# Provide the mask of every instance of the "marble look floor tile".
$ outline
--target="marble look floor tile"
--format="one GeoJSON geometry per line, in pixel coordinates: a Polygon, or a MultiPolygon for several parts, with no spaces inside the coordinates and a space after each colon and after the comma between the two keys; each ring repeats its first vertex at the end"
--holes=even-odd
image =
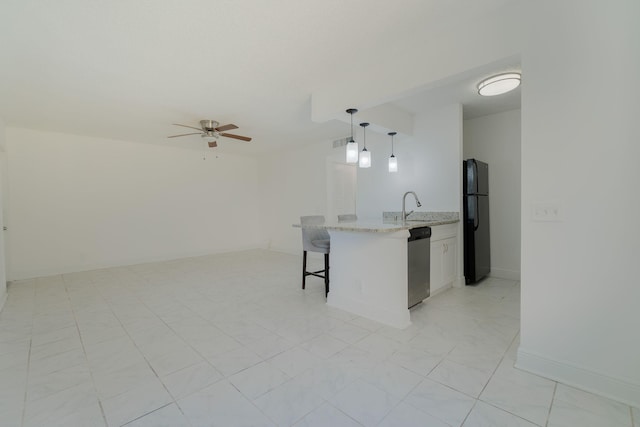
{"type": "Polygon", "coordinates": [[[67,368],[79,365],[87,365],[87,360],[84,351],[80,348],[77,348],[61,353],[56,354],[36,360],[30,361],[29,370],[29,375],[32,376],[37,377],[61,370],[67,368]]]}
{"type": "Polygon", "coordinates": [[[402,402],[392,410],[383,420],[378,426],[381,427],[433,427],[450,427],[448,424],[432,416],[418,410],[412,406],[403,402],[402,402]]]}
{"type": "Polygon", "coordinates": [[[355,324],[349,322],[345,322],[340,325],[326,332],[333,337],[338,339],[352,344],[357,342],[369,335],[371,332],[355,324]]]}
{"type": "Polygon", "coordinates": [[[480,401],[478,401],[467,418],[462,427],[536,427],[537,425],[523,419],[500,409],[480,401]]]}
{"type": "Polygon", "coordinates": [[[240,347],[232,351],[208,358],[208,361],[220,372],[225,376],[228,377],[250,367],[259,363],[263,360],[250,350],[244,347],[240,347]]]}
{"type": "Polygon", "coordinates": [[[99,404],[95,403],[56,420],[47,420],[46,427],[106,427],[107,425],[101,410],[99,404]]]}
{"type": "Polygon", "coordinates": [[[558,384],[551,409],[548,425],[550,427],[573,426],[578,425],[586,427],[591,427],[607,425],[609,427],[632,427],[631,412],[629,406],[567,386],[562,384],[558,384]]]}
{"type": "Polygon", "coordinates": [[[283,383],[289,379],[287,375],[267,362],[262,362],[258,364],[229,377],[229,380],[243,395],[252,400],[283,383]]]}
{"type": "Polygon", "coordinates": [[[173,400],[162,384],[157,378],[153,379],[126,391],[114,397],[102,401],[102,406],[109,426],[120,426],[158,409],[172,402],[173,400]]]}
{"type": "Polygon", "coordinates": [[[218,425],[228,427],[240,426],[265,427],[271,427],[276,426],[226,380],[223,380],[176,402],[190,423],[192,427],[206,427],[218,425]]]}
{"type": "Polygon", "coordinates": [[[355,370],[349,369],[349,365],[341,362],[327,361],[314,368],[299,375],[296,380],[303,384],[307,387],[327,400],[345,388],[361,376],[361,373],[355,370]]]}
{"type": "Polygon", "coordinates": [[[28,380],[27,391],[27,400],[32,401],[40,399],[61,391],[83,383],[87,384],[93,382],[88,365],[82,364],[73,367],[61,369],[61,370],[39,376],[30,376],[28,380]]]}
{"type": "Polygon", "coordinates": [[[320,357],[325,359],[330,357],[346,348],[350,344],[326,334],[323,334],[307,342],[300,345],[300,347],[320,357]]]}
{"type": "Polygon", "coordinates": [[[82,383],[34,401],[27,402],[25,409],[24,420],[25,426],[29,426],[39,427],[60,422],[66,418],[76,413],[80,412],[84,409],[93,405],[97,405],[98,400],[91,382],[82,383]]]}
{"type": "Polygon", "coordinates": [[[202,356],[206,358],[213,358],[219,355],[225,354],[243,347],[243,345],[233,338],[221,332],[217,332],[206,337],[196,338],[192,336],[188,336],[186,339],[190,346],[202,356]]]}
{"type": "Polygon", "coordinates": [[[328,403],[325,403],[307,415],[301,420],[294,425],[294,427],[325,427],[329,426],[334,427],[361,427],[362,425],[344,413],[328,403]]]}
{"type": "Polygon", "coordinates": [[[353,345],[356,348],[360,349],[369,353],[371,357],[377,360],[385,360],[391,356],[397,350],[401,347],[401,344],[396,341],[378,334],[374,333],[364,338],[353,345]]]}
{"type": "Polygon", "coordinates": [[[172,403],[143,416],[125,425],[127,427],[190,427],[191,425],[176,404],[172,403]]]}
{"type": "Polygon", "coordinates": [[[480,370],[494,372],[503,358],[505,352],[492,346],[477,345],[469,342],[459,342],[456,346],[446,357],[447,359],[466,366],[480,370]]]}
{"type": "MultiPolygon", "coordinates": [[[[23,410],[28,417],[25,426],[46,421],[48,426],[105,426],[98,400],[99,396],[113,425],[125,419],[132,425],[182,424],[185,420],[170,394],[188,409],[194,425],[269,425],[295,423],[299,425],[363,425],[325,400],[358,387],[384,393],[392,408],[381,421],[382,425],[461,425],[512,425],[545,424],[550,410],[549,426],[565,423],[617,425],[625,419],[620,407],[608,405],[577,392],[561,388],[551,407],[555,383],[512,368],[518,347],[520,285],[514,281],[485,280],[480,286],[448,289],[410,311],[413,324],[400,331],[328,306],[322,288],[299,290],[300,256],[256,250],[46,277],[9,285],[7,301],[0,315],[0,418],[2,426],[21,425],[23,410]],[[263,381],[267,390],[252,402],[229,383],[227,379],[265,361],[287,381],[263,381]],[[474,370],[495,373],[478,400],[436,382],[434,378],[474,396],[483,380],[474,370]],[[88,381],[87,367],[96,390],[79,393],[77,388],[88,381]],[[255,406],[258,401],[273,420],[255,406]],[[30,355],[25,365],[20,351],[30,355]],[[162,385],[151,366],[162,375],[162,385]]],[[[351,410],[371,424],[379,408],[370,409],[351,395],[351,410]]],[[[260,386],[247,382],[243,389],[250,395],[260,394],[260,386]]],[[[624,405],[630,417],[640,418],[639,412],[624,405]]]]}
{"type": "Polygon", "coordinates": [[[143,361],[117,369],[112,369],[104,371],[93,370],[92,375],[96,389],[101,399],[109,399],[148,382],[157,377],[145,361],[143,361]]]}
{"type": "Polygon", "coordinates": [[[386,325],[366,318],[361,317],[357,317],[347,322],[364,329],[370,332],[375,332],[379,330],[386,325]]]}
{"type": "Polygon", "coordinates": [[[53,343],[60,340],[69,339],[79,339],[80,337],[77,326],[74,321],[74,323],[66,327],[62,328],[52,331],[44,331],[40,333],[34,333],[32,337],[32,346],[39,346],[53,343]]]}
{"type": "Polygon", "coordinates": [[[162,378],[161,379],[170,393],[176,400],[185,397],[210,385],[218,381],[224,377],[207,362],[202,362],[172,373],[162,378]]]}
{"type": "Polygon", "coordinates": [[[366,373],[362,376],[362,380],[388,393],[399,401],[406,397],[410,391],[418,385],[424,378],[406,369],[389,362],[382,362],[366,373]]]}
{"type": "Polygon", "coordinates": [[[466,394],[477,398],[489,380],[493,372],[492,370],[485,371],[474,368],[445,359],[427,376],[431,379],[466,394]]]}
{"type": "Polygon", "coordinates": [[[11,369],[18,369],[16,370],[26,369],[29,359],[29,348],[27,348],[18,350],[10,353],[5,353],[0,356],[0,370],[11,369]]]}
{"type": "Polygon", "coordinates": [[[403,367],[422,376],[427,376],[442,360],[443,356],[439,355],[433,355],[408,345],[404,345],[397,350],[388,360],[393,363],[403,367]]]}
{"type": "Polygon", "coordinates": [[[301,381],[291,380],[277,387],[256,399],[254,403],[266,415],[279,426],[287,426],[291,425],[322,404],[325,400],[309,388],[301,381]]]}
{"type": "Polygon", "coordinates": [[[164,376],[181,369],[205,361],[202,357],[189,347],[183,347],[174,349],[154,358],[149,358],[148,362],[158,376],[164,376]]]}
{"type": "Polygon", "coordinates": [[[514,368],[511,360],[505,360],[489,381],[479,398],[484,401],[536,424],[544,426],[547,420],[556,383],[529,373],[514,368]]]}
{"type": "Polygon", "coordinates": [[[339,409],[360,423],[365,426],[375,426],[390,412],[397,403],[397,399],[385,392],[361,380],[357,380],[331,398],[330,402],[339,409]]]}
{"type": "Polygon", "coordinates": [[[406,397],[404,401],[413,407],[453,426],[457,426],[461,425],[474,405],[476,400],[466,395],[428,379],[425,379],[406,397]]]}
{"type": "Polygon", "coordinates": [[[268,359],[274,356],[294,347],[294,343],[289,341],[284,338],[278,336],[274,337],[267,336],[252,341],[246,344],[246,347],[255,352],[260,357],[264,359],[268,359]]]}
{"type": "Polygon", "coordinates": [[[279,354],[268,360],[271,365],[276,367],[282,371],[290,377],[294,377],[305,371],[310,369],[322,363],[322,359],[315,355],[299,347],[294,348],[279,354]]]}

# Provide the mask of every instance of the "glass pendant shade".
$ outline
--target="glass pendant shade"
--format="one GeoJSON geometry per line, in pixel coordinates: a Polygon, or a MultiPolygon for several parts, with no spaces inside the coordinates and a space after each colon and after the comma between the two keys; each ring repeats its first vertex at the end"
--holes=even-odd
{"type": "Polygon", "coordinates": [[[370,168],[371,166],[371,153],[365,148],[364,148],[359,157],[359,167],[362,168],[370,168]]]}
{"type": "Polygon", "coordinates": [[[350,108],[345,111],[351,116],[351,135],[350,139],[346,145],[346,164],[354,164],[358,163],[358,146],[353,137],[353,114],[358,112],[358,110],[354,108],[350,108]]]}
{"type": "Polygon", "coordinates": [[[363,149],[359,157],[359,168],[371,168],[371,153],[367,150],[366,145],[366,127],[369,126],[369,123],[360,123],[360,126],[363,127],[363,149]]]}
{"type": "Polygon", "coordinates": [[[346,163],[350,164],[354,164],[358,163],[358,146],[356,142],[352,140],[347,143],[346,148],[346,163]]]}
{"type": "Polygon", "coordinates": [[[388,162],[388,170],[390,173],[394,173],[398,172],[398,167],[397,158],[393,155],[391,155],[388,162]]]}
{"type": "Polygon", "coordinates": [[[393,151],[394,143],[394,136],[398,133],[396,132],[389,132],[388,135],[391,136],[391,148],[392,146],[391,155],[388,161],[388,171],[391,173],[396,173],[398,170],[398,163],[393,151]]]}

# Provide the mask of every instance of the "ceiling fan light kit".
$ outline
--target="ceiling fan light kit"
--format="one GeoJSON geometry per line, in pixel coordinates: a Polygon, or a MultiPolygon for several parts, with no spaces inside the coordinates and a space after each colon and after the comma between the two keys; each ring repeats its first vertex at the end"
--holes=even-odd
{"type": "Polygon", "coordinates": [[[217,146],[217,139],[220,137],[225,137],[243,141],[250,142],[253,138],[234,134],[226,133],[227,130],[237,129],[238,126],[231,124],[220,126],[218,121],[213,120],[200,120],[200,128],[192,126],[174,123],[173,125],[184,127],[199,131],[197,132],[169,136],[168,138],[172,138],[193,135],[199,135],[208,142],[209,147],[213,148],[217,146]]]}

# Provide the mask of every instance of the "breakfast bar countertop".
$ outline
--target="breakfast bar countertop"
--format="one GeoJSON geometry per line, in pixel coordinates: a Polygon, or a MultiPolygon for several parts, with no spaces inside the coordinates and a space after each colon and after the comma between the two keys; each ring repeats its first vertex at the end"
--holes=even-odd
{"type": "MultiPolygon", "coordinates": [[[[305,228],[353,232],[366,232],[381,233],[394,232],[421,227],[429,227],[459,222],[459,216],[458,212],[413,212],[405,222],[396,218],[402,217],[400,212],[384,212],[382,220],[366,219],[348,222],[329,221],[319,224],[304,225],[305,228]]],[[[301,224],[294,224],[293,227],[301,227],[301,224]]]]}

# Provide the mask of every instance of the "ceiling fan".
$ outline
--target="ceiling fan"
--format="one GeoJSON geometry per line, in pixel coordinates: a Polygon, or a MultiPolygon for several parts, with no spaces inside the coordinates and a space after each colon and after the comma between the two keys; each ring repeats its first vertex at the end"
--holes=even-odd
{"type": "Polygon", "coordinates": [[[221,136],[224,137],[236,139],[248,142],[252,140],[252,138],[234,134],[226,133],[225,131],[239,128],[235,124],[230,124],[219,126],[219,122],[212,120],[201,120],[200,122],[201,128],[180,124],[175,124],[173,125],[194,129],[198,131],[198,132],[168,136],[168,138],[172,138],[193,135],[200,134],[202,138],[207,138],[209,147],[213,148],[217,146],[217,138],[221,136]]]}

